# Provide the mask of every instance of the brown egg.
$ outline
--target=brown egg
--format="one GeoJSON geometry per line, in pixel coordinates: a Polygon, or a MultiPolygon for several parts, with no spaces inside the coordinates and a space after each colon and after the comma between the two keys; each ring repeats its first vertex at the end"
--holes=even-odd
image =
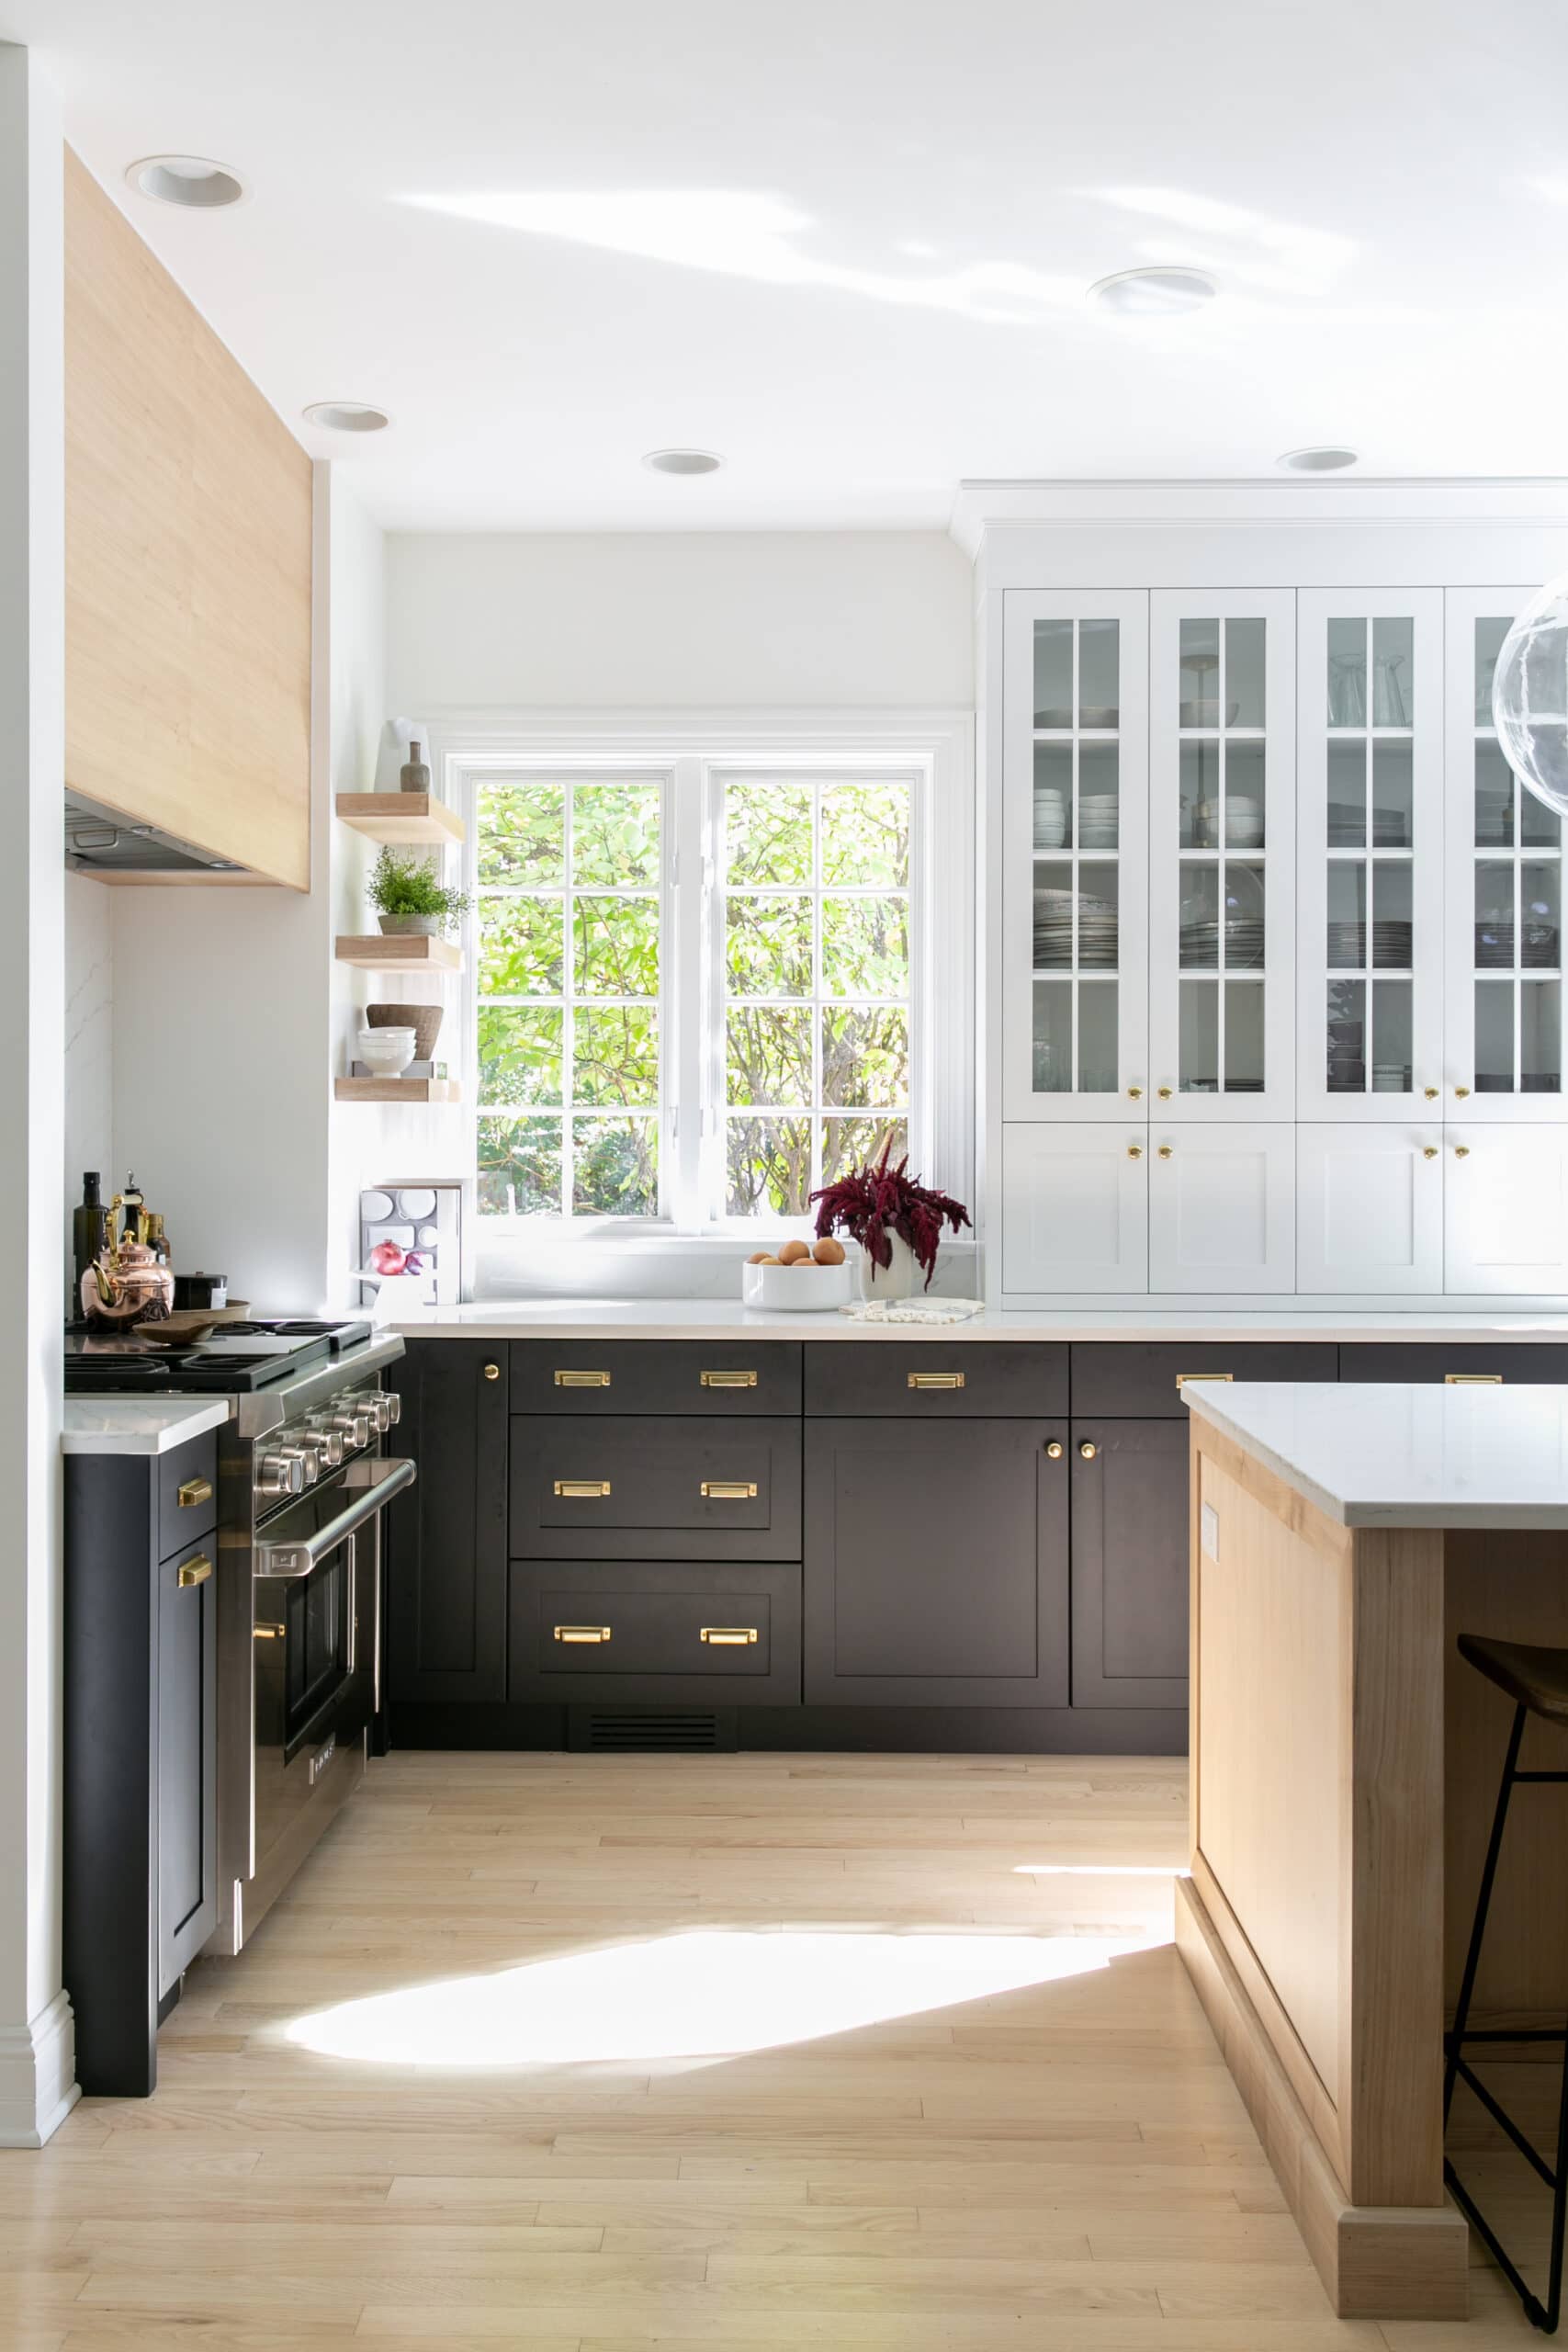
{"type": "Polygon", "coordinates": [[[841,1243],[829,1235],[816,1241],[812,1254],[817,1264],[826,1266],[839,1265],[844,1262],[846,1254],[841,1243]]]}
{"type": "Polygon", "coordinates": [[[750,1255],[746,1262],[753,1265],[776,1261],[770,1258],[769,1254],[763,1251],[759,1251],[750,1255]]]}
{"type": "Polygon", "coordinates": [[[809,1260],[810,1250],[807,1243],[797,1238],[791,1238],[781,1245],[778,1254],[779,1261],[784,1264],[795,1263],[802,1260],[809,1260]]]}

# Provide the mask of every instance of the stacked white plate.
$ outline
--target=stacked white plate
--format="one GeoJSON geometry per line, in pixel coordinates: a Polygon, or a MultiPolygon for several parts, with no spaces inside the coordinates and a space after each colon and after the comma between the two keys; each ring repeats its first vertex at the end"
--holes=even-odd
{"type": "MultiPolygon", "coordinates": [[[[1057,889],[1036,889],[1033,895],[1033,954],[1035,969],[1069,968],[1073,958],[1073,892],[1057,889]]],[[[1078,896],[1077,965],[1079,968],[1116,969],[1118,952],[1118,918],[1116,909],[1094,897],[1078,896]]]]}

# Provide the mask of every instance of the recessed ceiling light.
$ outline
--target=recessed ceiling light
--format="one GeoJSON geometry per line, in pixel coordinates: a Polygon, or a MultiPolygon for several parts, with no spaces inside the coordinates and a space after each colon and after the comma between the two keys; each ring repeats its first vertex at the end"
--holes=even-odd
{"type": "Polygon", "coordinates": [[[1275,461],[1281,469],[1307,473],[1324,472],[1343,469],[1358,463],[1359,452],[1347,447],[1326,445],[1300,448],[1282,455],[1275,461]]]}
{"type": "Polygon", "coordinates": [[[180,155],[161,155],[141,159],[127,168],[127,181],[148,198],[191,209],[212,209],[243,202],[249,193],[243,179],[229,167],[208,159],[180,155]]]}
{"type": "Polygon", "coordinates": [[[391,423],[388,413],[369,404],[346,401],[330,401],[309,404],[301,413],[309,424],[333,431],[355,434],[375,433],[386,428],[391,423]]]}
{"type": "Polygon", "coordinates": [[[650,469],[675,476],[694,476],[708,474],[718,470],[724,462],[720,456],[708,451],[678,447],[655,450],[645,455],[641,462],[650,469]]]}
{"type": "Polygon", "coordinates": [[[1119,272],[1096,282],[1089,289],[1089,297],[1102,308],[1122,316],[1168,317],[1200,309],[1214,299],[1218,291],[1216,282],[1205,273],[1195,268],[1174,266],[1148,266],[1119,272]]]}

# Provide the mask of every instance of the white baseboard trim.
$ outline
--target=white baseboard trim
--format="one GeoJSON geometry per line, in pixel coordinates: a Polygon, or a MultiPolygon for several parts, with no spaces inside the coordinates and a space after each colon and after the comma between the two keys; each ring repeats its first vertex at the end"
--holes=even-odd
{"type": "Polygon", "coordinates": [[[74,2024],[70,2001],[62,1989],[30,2023],[18,2027],[0,2026],[0,2148],[40,2148],[48,2142],[81,2095],[74,2075],[74,2024]]]}

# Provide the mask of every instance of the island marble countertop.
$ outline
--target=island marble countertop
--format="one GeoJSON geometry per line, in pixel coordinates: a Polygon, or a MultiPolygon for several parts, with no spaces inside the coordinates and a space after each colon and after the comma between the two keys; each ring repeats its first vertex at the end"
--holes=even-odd
{"type": "Polygon", "coordinates": [[[191,1439],[229,1421],[232,1401],[227,1396],[96,1396],[65,1398],[61,1451],[70,1454],[159,1455],[191,1439]]]}
{"type": "Polygon", "coordinates": [[[986,1310],[964,1322],[940,1325],[866,1323],[838,1311],[781,1313],[747,1309],[738,1301],[642,1298],[623,1300],[552,1298],[401,1310],[386,1326],[407,1338],[754,1340],[931,1342],[942,1348],[975,1340],[1178,1342],[1190,1339],[1238,1344],[1265,1341],[1487,1343],[1496,1341],[1568,1342],[1568,1315],[1449,1311],[1401,1313],[1314,1312],[1297,1307],[1220,1312],[1136,1305],[1123,1310],[1086,1307],[1035,1311],[986,1310]]]}
{"type": "Polygon", "coordinates": [[[1500,1529],[1568,1529],[1568,1386],[1247,1383],[1221,1387],[1188,1385],[1181,1393],[1189,1410],[1227,1435],[1331,1519],[1350,1528],[1500,1529]]]}

